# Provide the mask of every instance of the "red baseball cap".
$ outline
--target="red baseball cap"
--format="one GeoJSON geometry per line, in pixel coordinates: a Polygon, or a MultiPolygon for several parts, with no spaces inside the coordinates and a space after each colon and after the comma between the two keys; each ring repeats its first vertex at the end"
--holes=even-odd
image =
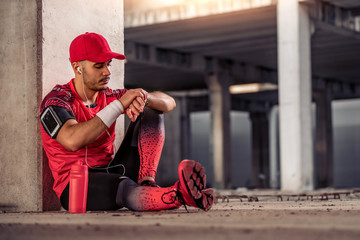
{"type": "Polygon", "coordinates": [[[85,34],[80,35],[73,40],[70,46],[70,62],[75,62],[79,61],[86,60],[99,63],[106,62],[114,58],[121,60],[124,60],[126,57],[122,54],[112,52],[110,48],[108,43],[104,37],[98,34],[94,33],[90,33],[86,32],[85,34]]]}

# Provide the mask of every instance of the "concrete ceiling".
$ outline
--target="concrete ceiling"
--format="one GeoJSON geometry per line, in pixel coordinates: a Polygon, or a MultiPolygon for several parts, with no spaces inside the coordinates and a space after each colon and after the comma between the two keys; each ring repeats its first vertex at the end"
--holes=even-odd
{"type": "Polygon", "coordinates": [[[345,8],[355,8],[360,7],[360,1],[358,0],[325,0],[325,2],[328,2],[335,5],[345,8]]]}
{"type": "MultiPolygon", "coordinates": [[[[276,55],[276,6],[253,9],[249,10],[203,17],[133,28],[125,29],[125,41],[134,41],[160,47],[194,53],[201,54],[208,56],[221,57],[270,67],[275,69],[277,64],[276,55]]],[[[167,87],[167,82],[163,81],[162,88],[174,88],[176,89],[183,88],[175,83],[179,83],[186,88],[205,88],[206,86],[202,75],[183,72],[170,69],[158,69],[160,72],[150,66],[143,66],[129,61],[126,65],[126,83],[138,82],[142,78],[148,78],[150,74],[156,78],[170,77],[167,79],[172,79],[167,87]]]]}
{"type": "MultiPolygon", "coordinates": [[[[277,39],[276,4],[271,6],[189,19],[130,28],[125,28],[125,41],[133,41],[163,48],[228,59],[277,70],[277,39]]],[[[312,37],[312,75],[319,77],[336,79],[347,82],[355,82],[360,83],[360,34],[325,24],[319,23],[312,37]]],[[[151,88],[155,86],[163,90],[173,90],[197,88],[205,88],[206,86],[203,75],[199,73],[163,68],[135,62],[129,61],[125,64],[126,70],[125,85],[132,87],[141,86],[151,88]]],[[[351,0],[345,1],[329,0],[336,5],[340,2],[342,7],[360,7],[360,1],[351,0]]]]}

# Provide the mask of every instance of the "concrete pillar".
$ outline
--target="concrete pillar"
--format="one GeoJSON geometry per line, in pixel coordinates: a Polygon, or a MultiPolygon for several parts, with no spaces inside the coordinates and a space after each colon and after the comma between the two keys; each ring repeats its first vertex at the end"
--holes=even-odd
{"type": "Polygon", "coordinates": [[[311,25],[308,10],[306,4],[299,4],[298,0],[279,0],[277,5],[278,37],[278,55],[279,89],[280,123],[280,131],[281,181],[281,189],[288,191],[305,191],[313,189],[313,148],[311,116],[311,62],[310,49],[311,25]]]}
{"type": "Polygon", "coordinates": [[[279,130],[278,117],[279,110],[278,106],[273,106],[269,114],[269,145],[270,177],[270,188],[276,189],[280,187],[280,182],[279,151],[279,134],[278,128],[279,130]]]}
{"type": "Polygon", "coordinates": [[[181,110],[182,106],[180,97],[174,97],[177,105],[174,110],[164,115],[165,131],[165,141],[159,165],[158,170],[156,177],[156,181],[159,185],[164,186],[170,186],[174,184],[174,182],[178,180],[178,175],[177,168],[182,158],[181,146],[182,144],[181,136],[183,130],[181,126],[181,117],[182,113],[181,110]]]}
{"type": "Polygon", "coordinates": [[[41,2],[25,0],[11,1],[2,0],[0,4],[0,75],[1,79],[0,96],[1,107],[0,112],[2,119],[0,123],[0,167],[1,171],[0,178],[1,185],[0,190],[0,210],[11,211],[22,211],[27,210],[36,211],[42,209],[42,192],[41,179],[42,153],[40,143],[38,115],[38,108],[42,90],[41,77],[41,38],[38,34],[41,29],[41,20],[38,16],[41,12],[41,2]]]}
{"type": "Polygon", "coordinates": [[[180,118],[181,124],[180,122],[181,136],[181,157],[182,159],[186,159],[190,157],[190,148],[191,144],[190,131],[190,112],[188,108],[188,97],[184,96],[185,97],[181,97],[180,103],[181,113],[180,118]]]}
{"type": "MultiPolygon", "coordinates": [[[[42,0],[43,13],[42,17],[43,37],[42,54],[43,64],[42,73],[43,97],[58,83],[64,84],[68,82],[74,75],[69,62],[69,46],[72,40],[78,35],[87,32],[95,32],[104,36],[108,41],[112,51],[124,53],[123,36],[123,2],[116,0],[107,1],[100,4],[97,0],[85,0],[77,1],[75,6],[73,0],[42,0]]],[[[111,73],[110,88],[123,88],[124,61],[115,60],[112,62],[111,73]]],[[[124,118],[120,117],[119,121],[117,121],[117,131],[116,146],[119,146],[124,133],[124,118]]],[[[44,202],[44,209],[52,209],[52,202],[44,202]]],[[[44,180],[44,188],[46,188],[46,184],[50,180],[44,180]]],[[[44,198],[52,192],[44,192],[44,198]]],[[[47,159],[43,159],[45,164],[47,159]]]]}
{"type": "Polygon", "coordinates": [[[230,122],[230,116],[231,100],[229,90],[229,76],[226,74],[213,74],[215,73],[207,75],[207,82],[209,90],[210,100],[211,121],[210,148],[210,155],[213,163],[214,175],[214,187],[222,189],[225,188],[231,188],[231,145],[230,122]]]}
{"type": "Polygon", "coordinates": [[[266,112],[251,112],[250,117],[252,125],[252,186],[256,188],[269,188],[270,184],[270,178],[269,155],[269,124],[268,117],[266,112]]]}
{"type": "MultiPolygon", "coordinates": [[[[0,166],[3,170],[0,179],[2,187],[0,189],[0,207],[19,211],[36,211],[45,209],[49,210],[58,207],[58,203],[54,203],[54,194],[51,189],[51,178],[41,146],[41,138],[39,132],[39,107],[41,99],[57,84],[63,84],[67,82],[74,76],[69,60],[69,45],[73,38],[84,32],[96,32],[105,36],[108,40],[113,51],[123,52],[123,2],[116,0],[111,0],[100,3],[96,0],[80,0],[75,3],[71,0],[20,0],[14,1],[0,1],[0,19],[2,23],[0,29],[1,64],[0,69],[2,80],[0,91],[1,102],[5,103],[0,110],[4,117],[0,124],[0,153],[1,159],[0,166]]],[[[123,86],[123,62],[114,61],[112,72],[111,88],[118,88],[123,86]]],[[[123,123],[122,118],[118,123],[119,131],[117,145],[123,136],[123,123]]]]}
{"type": "Polygon", "coordinates": [[[316,104],[316,140],[315,144],[316,170],[316,187],[323,188],[332,186],[333,182],[333,174],[334,176],[333,167],[333,147],[332,114],[332,109],[331,102],[332,98],[331,93],[331,86],[328,84],[326,84],[326,88],[322,91],[318,91],[314,92],[314,97],[316,104]]]}

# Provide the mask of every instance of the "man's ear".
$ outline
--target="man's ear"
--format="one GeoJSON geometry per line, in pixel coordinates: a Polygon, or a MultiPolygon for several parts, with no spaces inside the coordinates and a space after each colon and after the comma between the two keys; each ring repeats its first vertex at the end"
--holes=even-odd
{"type": "Polygon", "coordinates": [[[76,73],[74,74],[78,74],[81,75],[82,73],[81,64],[78,63],[80,62],[73,62],[72,65],[73,71],[76,73]]]}

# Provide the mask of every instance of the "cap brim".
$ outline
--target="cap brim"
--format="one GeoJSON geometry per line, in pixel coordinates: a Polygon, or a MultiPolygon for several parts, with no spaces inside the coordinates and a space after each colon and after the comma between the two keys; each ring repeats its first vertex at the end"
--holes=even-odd
{"type": "Polygon", "coordinates": [[[86,59],[93,62],[106,62],[114,58],[120,60],[122,60],[126,59],[125,55],[113,52],[105,52],[107,53],[102,53],[102,54],[90,57],[90,56],[86,59]]]}
{"type": "Polygon", "coordinates": [[[126,59],[126,56],[122,54],[113,53],[117,55],[116,56],[112,57],[117,59],[119,60],[123,60],[126,59]]]}

